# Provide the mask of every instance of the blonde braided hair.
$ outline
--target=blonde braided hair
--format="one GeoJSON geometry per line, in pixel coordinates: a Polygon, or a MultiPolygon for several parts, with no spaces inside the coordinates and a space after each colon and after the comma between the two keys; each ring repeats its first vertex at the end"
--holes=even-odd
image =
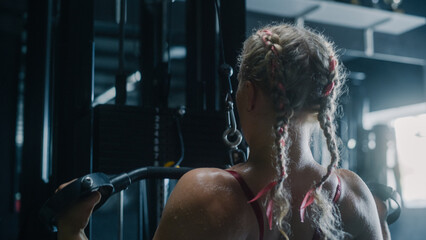
{"type": "Polygon", "coordinates": [[[291,144],[288,133],[288,128],[291,123],[291,118],[297,111],[319,105],[318,119],[327,142],[327,147],[331,156],[331,161],[327,168],[327,172],[318,183],[313,183],[312,197],[316,200],[311,206],[308,216],[314,224],[314,228],[318,228],[326,239],[341,239],[345,236],[340,225],[340,217],[338,211],[321,187],[337,166],[339,161],[339,153],[334,118],[337,107],[336,101],[342,91],[344,80],[343,67],[337,64],[337,57],[332,44],[321,35],[309,29],[297,27],[289,24],[265,26],[253,34],[246,40],[239,60],[240,64],[239,81],[250,81],[260,88],[272,98],[276,115],[274,130],[275,139],[273,149],[277,174],[280,178],[278,184],[268,193],[267,199],[275,201],[274,214],[275,224],[287,240],[290,233],[290,226],[288,222],[291,206],[291,200],[290,187],[285,180],[289,174],[287,166],[289,162],[288,149],[291,144]]]}

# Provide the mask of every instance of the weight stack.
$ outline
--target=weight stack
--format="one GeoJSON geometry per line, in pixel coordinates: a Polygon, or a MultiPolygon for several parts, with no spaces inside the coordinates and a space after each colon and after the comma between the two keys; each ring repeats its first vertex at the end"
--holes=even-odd
{"type": "Polygon", "coordinates": [[[161,166],[170,161],[177,162],[181,155],[181,148],[177,125],[179,121],[183,138],[184,150],[184,159],[181,166],[197,168],[202,167],[213,167],[224,168],[229,162],[227,155],[228,150],[222,139],[222,134],[226,127],[224,113],[216,112],[212,113],[202,112],[187,112],[182,116],[178,115],[177,110],[171,109],[148,109],[131,106],[107,105],[99,105],[94,108],[93,167],[93,172],[119,173],[146,166],[161,166]]]}

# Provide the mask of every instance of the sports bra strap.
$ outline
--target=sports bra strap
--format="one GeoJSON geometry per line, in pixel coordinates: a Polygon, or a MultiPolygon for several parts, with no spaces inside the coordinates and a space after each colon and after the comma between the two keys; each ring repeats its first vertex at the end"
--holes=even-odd
{"type": "Polygon", "coordinates": [[[336,175],[338,182],[338,184],[336,188],[336,192],[334,198],[333,197],[333,202],[336,203],[339,201],[341,194],[341,181],[338,175],[336,175]]]}
{"type": "MultiPolygon", "coordinates": [[[[264,231],[264,227],[263,214],[259,204],[257,201],[255,201],[250,203],[251,206],[256,216],[258,222],[259,230],[259,240],[263,240],[264,231]]],[[[224,170],[230,173],[238,182],[245,195],[248,200],[249,201],[254,198],[254,194],[241,176],[240,174],[235,171],[231,170],[224,170]]],[[[339,201],[341,194],[341,182],[340,177],[336,175],[338,182],[338,184],[336,188],[336,192],[333,199],[333,202],[336,203],[339,201]]],[[[319,229],[315,229],[315,233],[313,237],[313,239],[320,239],[321,235],[321,233],[319,229]]]]}
{"type": "MultiPolygon", "coordinates": [[[[258,222],[259,230],[259,240],[263,240],[264,230],[264,225],[263,214],[259,204],[257,201],[255,201],[250,203],[251,206],[256,216],[258,222]]],[[[247,199],[250,200],[254,198],[254,195],[240,174],[232,170],[225,170],[228,172],[237,180],[241,187],[241,188],[246,196],[247,199]]]]}

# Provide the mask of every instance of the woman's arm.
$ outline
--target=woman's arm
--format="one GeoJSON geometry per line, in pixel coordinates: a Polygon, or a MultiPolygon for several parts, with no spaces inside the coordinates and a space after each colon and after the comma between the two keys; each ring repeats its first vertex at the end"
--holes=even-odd
{"type": "Polygon", "coordinates": [[[183,176],[176,186],[171,195],[164,210],[161,220],[153,240],[167,240],[172,239],[176,240],[191,239],[215,240],[218,239],[242,239],[248,234],[244,226],[247,226],[246,219],[250,217],[245,217],[247,204],[240,204],[248,200],[240,201],[238,193],[239,189],[235,189],[234,181],[230,174],[218,169],[196,169],[183,176]]]}
{"type": "Polygon", "coordinates": [[[342,179],[342,196],[344,196],[340,204],[340,208],[345,230],[352,235],[355,239],[370,240],[379,240],[383,239],[383,235],[378,213],[374,198],[369,189],[362,179],[358,175],[348,170],[340,169],[339,174],[342,179]]]}
{"type": "MultiPolygon", "coordinates": [[[[163,240],[204,239],[202,240],[230,239],[237,240],[246,238],[250,231],[250,220],[255,219],[249,204],[241,204],[248,202],[238,184],[230,174],[222,170],[210,168],[208,169],[196,169],[189,172],[181,178],[172,193],[163,212],[161,220],[154,237],[155,240],[163,240]]],[[[99,192],[95,192],[87,198],[80,201],[74,205],[58,218],[58,240],[88,240],[83,230],[87,225],[94,207],[100,200],[101,196],[99,192]]],[[[60,190],[71,182],[59,186],[60,190]]]]}
{"type": "Polygon", "coordinates": [[[378,197],[373,195],[377,208],[378,213],[383,237],[384,240],[390,240],[391,238],[391,237],[387,221],[387,212],[388,212],[386,204],[378,197]]]}

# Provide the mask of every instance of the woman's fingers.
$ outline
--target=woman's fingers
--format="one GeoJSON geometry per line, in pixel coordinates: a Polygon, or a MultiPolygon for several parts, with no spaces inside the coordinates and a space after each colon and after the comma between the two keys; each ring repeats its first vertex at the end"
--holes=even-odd
{"type": "Polygon", "coordinates": [[[56,193],[64,188],[68,185],[77,180],[77,178],[74,179],[68,182],[62,184],[55,190],[55,194],[56,193]]]}
{"type": "Polygon", "coordinates": [[[101,198],[101,194],[97,191],[92,193],[88,196],[82,199],[81,199],[59,216],[58,221],[58,227],[60,231],[64,230],[72,232],[78,232],[86,227],[94,208],[101,198]]]}
{"type": "MultiPolygon", "coordinates": [[[[101,194],[97,191],[96,191],[80,199],[76,202],[72,204],[69,208],[63,211],[58,217],[58,230],[63,233],[76,234],[81,233],[87,225],[94,208],[101,199],[101,194]]],[[[61,185],[56,189],[55,193],[63,189],[70,184],[78,179],[74,179],[61,185]]]]}

